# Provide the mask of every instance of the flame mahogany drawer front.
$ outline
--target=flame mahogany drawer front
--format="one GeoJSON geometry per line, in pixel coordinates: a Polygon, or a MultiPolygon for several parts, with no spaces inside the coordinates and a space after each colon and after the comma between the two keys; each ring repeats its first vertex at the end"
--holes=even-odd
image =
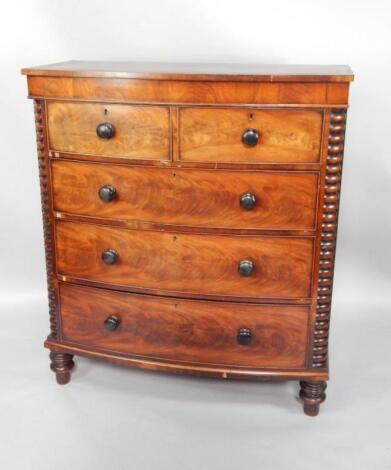
{"type": "Polygon", "coordinates": [[[193,226],[234,228],[257,228],[309,230],[315,230],[318,184],[318,172],[309,172],[245,171],[178,169],[132,167],[74,162],[54,161],[52,165],[54,210],[74,214],[132,221],[193,226]]]}
{"type": "Polygon", "coordinates": [[[315,417],[324,398],[328,371],[328,339],[349,82],[354,78],[348,66],[220,66],[82,62],[77,61],[23,69],[28,78],[29,97],[34,98],[49,298],[50,334],[44,345],[50,349],[51,367],[60,385],[69,382],[75,354],[97,358],[132,367],[226,378],[298,379],[305,413],[315,417]]]}
{"type": "Polygon", "coordinates": [[[168,107],[144,106],[133,106],[117,104],[92,103],[49,102],[48,107],[48,120],[49,144],[51,149],[58,152],[105,156],[110,157],[137,157],[145,159],[168,160],[170,147],[169,120],[169,111],[168,107]]]}
{"type": "Polygon", "coordinates": [[[157,232],[153,231],[130,230],[121,228],[64,222],[58,222],[56,232],[57,269],[59,273],[68,277],[83,279],[118,286],[153,289],[159,291],[190,293],[208,295],[216,295],[275,298],[309,298],[311,293],[311,283],[313,238],[244,236],[157,232]]]}
{"type": "Polygon", "coordinates": [[[186,108],[179,111],[179,128],[180,136],[179,141],[180,159],[184,161],[257,162],[296,163],[313,163],[319,161],[323,115],[321,111],[236,109],[186,108]]]}
{"type": "Polygon", "coordinates": [[[173,360],[180,358],[183,361],[213,364],[264,367],[303,368],[305,364],[306,342],[309,308],[305,306],[273,306],[185,300],[114,292],[101,289],[87,288],[69,285],[60,285],[61,319],[64,340],[101,349],[173,360]]]}

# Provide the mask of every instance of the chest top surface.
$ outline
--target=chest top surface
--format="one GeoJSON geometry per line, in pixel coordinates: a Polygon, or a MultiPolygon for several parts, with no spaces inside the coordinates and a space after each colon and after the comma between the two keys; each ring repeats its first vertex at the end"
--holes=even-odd
{"type": "Polygon", "coordinates": [[[349,82],[353,80],[353,73],[348,65],[300,65],[278,64],[240,64],[206,63],[162,63],[158,62],[82,61],[72,60],[63,62],[27,68],[22,69],[22,73],[26,75],[45,76],[91,77],[120,78],[141,78],[159,80],[174,80],[249,81],[272,82],[349,82]]]}
{"type": "Polygon", "coordinates": [[[103,102],[142,103],[155,104],[166,103],[176,105],[195,103],[209,105],[265,105],[318,106],[322,107],[347,105],[349,84],[354,78],[350,67],[345,65],[299,65],[217,64],[138,62],[114,62],[69,61],[65,62],[21,69],[28,78],[29,98],[77,100],[95,100],[103,102]]]}

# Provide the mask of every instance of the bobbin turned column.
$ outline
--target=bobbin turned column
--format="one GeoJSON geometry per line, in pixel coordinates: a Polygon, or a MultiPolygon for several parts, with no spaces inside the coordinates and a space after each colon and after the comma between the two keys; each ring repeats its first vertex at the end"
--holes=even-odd
{"type": "Polygon", "coordinates": [[[326,382],[322,381],[300,381],[300,397],[303,401],[304,413],[309,416],[317,416],[319,412],[319,408],[321,403],[325,400],[326,396],[325,391],[327,386],[326,382]]]}
{"type": "Polygon", "coordinates": [[[71,371],[74,366],[73,355],[65,353],[60,353],[52,351],[50,354],[51,365],[50,367],[53,372],[55,372],[56,376],[57,383],[62,385],[67,384],[70,380],[71,375],[71,371]]]}

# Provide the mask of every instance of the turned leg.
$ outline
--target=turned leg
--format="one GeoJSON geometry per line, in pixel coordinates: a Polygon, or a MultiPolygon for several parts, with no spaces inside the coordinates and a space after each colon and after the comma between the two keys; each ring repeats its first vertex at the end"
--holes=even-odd
{"type": "Polygon", "coordinates": [[[304,409],[304,413],[309,416],[317,416],[319,412],[319,408],[321,403],[325,400],[326,396],[325,391],[327,384],[323,381],[300,381],[300,397],[303,401],[304,409]]]}
{"type": "Polygon", "coordinates": [[[70,377],[71,373],[70,372],[74,366],[73,355],[65,353],[61,353],[52,351],[50,354],[51,364],[51,369],[54,373],[55,371],[57,383],[62,385],[67,383],[70,381],[70,377]]]}

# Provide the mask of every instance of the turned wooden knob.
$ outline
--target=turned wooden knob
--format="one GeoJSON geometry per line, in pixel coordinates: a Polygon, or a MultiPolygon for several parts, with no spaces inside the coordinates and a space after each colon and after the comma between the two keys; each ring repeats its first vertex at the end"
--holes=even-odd
{"type": "Polygon", "coordinates": [[[252,274],[254,267],[254,263],[250,260],[241,260],[238,267],[238,271],[241,276],[246,277],[252,276],[250,275],[252,274]]]}
{"type": "Polygon", "coordinates": [[[256,197],[254,194],[250,193],[245,193],[240,196],[240,207],[245,210],[251,210],[255,207],[256,203],[256,197]]]}
{"type": "Polygon", "coordinates": [[[251,341],[252,337],[252,334],[250,329],[248,328],[240,328],[237,333],[237,342],[242,345],[249,345],[251,341]]]}
{"type": "Polygon", "coordinates": [[[250,147],[254,147],[258,142],[260,137],[259,132],[255,129],[245,129],[245,130],[242,135],[242,141],[246,146],[250,147]]]}
{"type": "Polygon", "coordinates": [[[114,125],[108,122],[99,123],[96,129],[97,136],[103,139],[109,139],[113,137],[115,133],[115,129],[114,125]]]}
{"type": "Polygon", "coordinates": [[[99,193],[99,198],[104,202],[109,202],[113,201],[116,195],[116,188],[110,185],[106,185],[102,187],[99,190],[98,195],[99,193]]]}
{"type": "Polygon", "coordinates": [[[111,315],[105,319],[104,324],[107,330],[112,331],[113,331],[117,329],[121,322],[121,321],[118,317],[114,315],[111,315]]]}
{"type": "Polygon", "coordinates": [[[101,257],[104,263],[108,265],[112,265],[116,263],[118,259],[118,255],[117,251],[111,248],[109,248],[102,253],[101,257]]]}

